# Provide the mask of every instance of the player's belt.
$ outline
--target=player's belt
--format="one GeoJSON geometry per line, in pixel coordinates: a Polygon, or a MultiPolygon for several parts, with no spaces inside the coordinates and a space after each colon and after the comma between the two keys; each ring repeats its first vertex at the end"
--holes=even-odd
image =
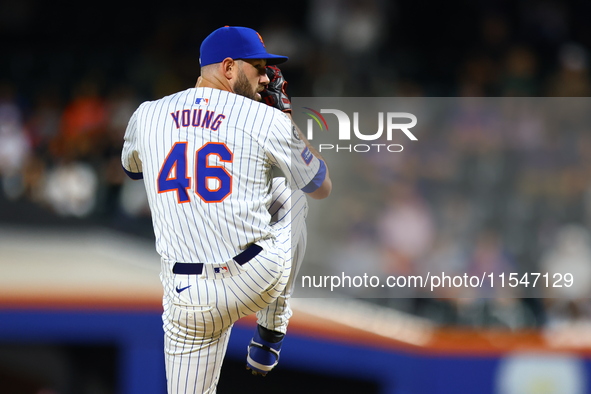
{"type": "MultiPolygon", "coordinates": [[[[178,262],[174,264],[173,269],[173,274],[185,274],[189,275],[191,274],[198,275],[202,273],[203,269],[203,263],[184,263],[178,262]]],[[[260,253],[263,249],[262,247],[256,244],[252,244],[242,252],[233,258],[234,261],[240,265],[244,265],[260,253]]]]}

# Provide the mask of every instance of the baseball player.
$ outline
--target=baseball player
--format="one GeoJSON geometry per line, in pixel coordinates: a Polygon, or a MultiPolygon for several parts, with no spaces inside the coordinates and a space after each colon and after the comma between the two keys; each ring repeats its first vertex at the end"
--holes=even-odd
{"type": "Polygon", "coordinates": [[[291,105],[285,91],[286,82],[275,65],[287,61],[286,57],[267,53],[262,37],[253,29],[227,26],[216,30],[203,41],[200,50],[201,74],[195,87],[140,105],[131,118],[126,131],[122,159],[123,168],[131,178],[144,180],[153,220],[157,250],[161,257],[161,280],[164,288],[163,307],[167,385],[169,393],[215,393],[232,325],[242,317],[256,312],[258,325],[248,347],[247,368],[263,376],[277,364],[282,343],[291,313],[288,303],[295,274],[305,252],[307,203],[304,193],[316,199],[326,198],[333,188],[324,161],[292,123],[289,114],[291,105]],[[272,178],[272,167],[278,167],[286,177],[272,178]]]}

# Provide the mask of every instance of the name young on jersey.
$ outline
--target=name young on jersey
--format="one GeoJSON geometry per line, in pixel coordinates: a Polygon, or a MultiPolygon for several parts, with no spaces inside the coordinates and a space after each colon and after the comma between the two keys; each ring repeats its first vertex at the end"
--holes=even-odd
{"type": "Polygon", "coordinates": [[[184,109],[183,110],[179,110],[170,113],[175,123],[177,130],[181,127],[201,127],[205,129],[209,129],[213,131],[217,131],[226,116],[222,114],[218,114],[216,115],[214,111],[199,109],[184,109]]]}

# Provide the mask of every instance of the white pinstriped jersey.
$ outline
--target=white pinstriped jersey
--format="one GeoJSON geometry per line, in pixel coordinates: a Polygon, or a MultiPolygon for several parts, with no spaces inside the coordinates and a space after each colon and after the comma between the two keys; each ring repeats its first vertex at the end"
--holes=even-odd
{"type": "Polygon", "coordinates": [[[218,263],[228,261],[248,245],[259,240],[273,238],[268,209],[270,202],[270,170],[273,165],[280,167],[294,189],[305,188],[322,170],[322,163],[310,153],[303,142],[294,136],[291,120],[279,110],[236,94],[212,88],[192,88],[157,100],[144,103],[135,111],[127,127],[122,155],[122,165],[130,176],[137,179],[143,177],[152,214],[158,254],[168,261],[218,263]]]}

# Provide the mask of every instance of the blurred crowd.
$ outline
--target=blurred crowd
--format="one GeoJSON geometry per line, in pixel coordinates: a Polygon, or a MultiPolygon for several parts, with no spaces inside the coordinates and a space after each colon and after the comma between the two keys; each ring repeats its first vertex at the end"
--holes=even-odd
{"type": "MultiPolygon", "coordinates": [[[[589,286],[569,295],[569,299],[551,302],[525,294],[498,294],[496,300],[445,300],[454,294],[440,294],[434,299],[407,300],[404,308],[446,324],[493,325],[515,328],[546,324],[563,319],[590,318],[589,294],[591,258],[589,234],[590,217],[591,139],[587,129],[564,135],[545,132],[533,117],[522,120],[516,145],[506,136],[496,136],[467,118],[459,119],[449,133],[423,146],[422,156],[402,163],[382,161],[383,156],[370,158],[371,171],[359,170],[370,191],[375,184],[390,184],[383,195],[375,196],[377,210],[370,212],[344,196],[336,196],[336,204],[360,220],[346,234],[360,250],[372,254],[377,241],[384,273],[421,272],[421,264],[459,265],[457,270],[487,271],[509,267],[522,272],[567,259],[579,268],[589,286]]],[[[463,4],[410,1],[309,0],[291,14],[273,10],[265,20],[233,22],[258,29],[270,51],[291,57],[283,69],[291,96],[440,97],[518,96],[587,97],[591,92],[589,57],[591,33],[586,17],[591,5],[578,1],[478,1],[463,4]]],[[[154,10],[150,34],[133,43],[110,42],[77,48],[56,45],[52,54],[36,55],[20,46],[6,46],[7,62],[0,66],[0,174],[2,202],[0,213],[14,209],[12,202],[27,201],[60,216],[128,223],[150,218],[142,183],[128,180],[121,169],[120,156],[123,135],[130,116],[140,103],[193,86],[199,73],[198,48],[200,41],[219,25],[192,26],[181,12],[157,17],[154,10]]],[[[13,9],[3,4],[2,32],[18,36],[34,23],[31,1],[13,9]]],[[[401,300],[394,300],[391,306],[400,307],[401,300]]]]}
{"type": "Polygon", "coordinates": [[[133,92],[122,89],[115,91],[108,97],[100,97],[96,83],[90,80],[79,83],[71,101],[60,107],[60,99],[50,92],[40,92],[30,113],[26,115],[15,100],[15,87],[8,85],[0,86],[0,172],[3,192],[8,201],[24,198],[47,207],[59,215],[81,217],[88,217],[97,211],[110,216],[118,209],[120,188],[123,181],[121,173],[120,154],[123,136],[127,123],[137,104],[133,98],[133,92]]]}
{"type": "Polygon", "coordinates": [[[590,98],[435,98],[423,99],[415,112],[421,121],[419,141],[406,145],[403,153],[332,153],[329,163],[339,170],[331,172],[340,197],[333,205],[324,207],[321,213],[329,223],[320,231],[326,245],[311,250],[317,259],[331,262],[323,274],[371,275],[386,276],[436,275],[485,277],[484,286],[466,289],[448,286],[425,290],[412,286],[406,289],[356,288],[349,293],[364,297],[383,297],[379,302],[420,314],[444,324],[519,328],[588,320],[591,316],[591,136],[591,117],[588,112],[590,98]],[[518,285],[509,285],[509,274],[518,279],[518,285]],[[549,280],[539,278],[547,272],[549,280]],[[504,287],[499,277],[504,273],[504,287]]]}

